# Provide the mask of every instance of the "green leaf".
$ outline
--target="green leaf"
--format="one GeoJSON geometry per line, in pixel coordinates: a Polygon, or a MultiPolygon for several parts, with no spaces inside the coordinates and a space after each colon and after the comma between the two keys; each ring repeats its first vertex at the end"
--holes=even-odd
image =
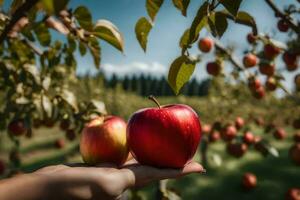
{"type": "Polygon", "coordinates": [[[30,64],[24,64],[23,66],[24,70],[30,74],[31,74],[31,75],[37,84],[40,84],[41,80],[40,79],[40,72],[37,67],[37,66],[30,64]]]}
{"type": "Polygon", "coordinates": [[[94,28],[94,35],[103,40],[107,42],[122,52],[124,51],[124,39],[121,33],[116,26],[109,21],[105,20],[98,20],[94,28]]]}
{"type": "Polygon", "coordinates": [[[191,0],[173,0],[173,2],[174,6],[180,10],[183,16],[186,16],[187,12],[187,9],[189,5],[190,1],[191,0]]]}
{"type": "Polygon", "coordinates": [[[39,23],[35,28],[34,30],[36,35],[39,42],[42,46],[49,46],[49,45],[51,41],[51,37],[50,33],[48,29],[44,23],[39,23]]]}
{"type": "Polygon", "coordinates": [[[230,13],[234,16],[236,16],[238,12],[238,10],[242,1],[243,0],[219,0],[219,1],[228,11],[230,13]]]}
{"type": "Polygon", "coordinates": [[[189,41],[189,43],[192,43],[197,40],[199,33],[203,27],[207,24],[207,16],[208,8],[209,4],[206,2],[202,4],[197,13],[194,19],[190,28],[189,41]]]}
{"type": "Polygon", "coordinates": [[[92,30],[93,28],[92,17],[90,11],[84,6],[80,6],[76,8],[74,12],[74,15],[76,19],[81,27],[88,30],[92,30]]]}
{"type": "Polygon", "coordinates": [[[86,49],[85,43],[84,43],[80,41],[79,42],[79,51],[82,57],[83,56],[85,55],[87,50],[86,49]]]}
{"type": "Polygon", "coordinates": [[[209,31],[211,32],[213,36],[217,37],[222,37],[222,36],[226,30],[228,26],[226,15],[222,12],[214,12],[209,16],[208,23],[209,27],[209,31]]]}
{"type": "Polygon", "coordinates": [[[217,30],[214,21],[215,23],[215,15],[210,15],[208,18],[208,25],[209,29],[208,29],[213,36],[216,37],[218,36],[217,30]]]}
{"type": "Polygon", "coordinates": [[[147,42],[148,35],[151,29],[152,29],[152,25],[144,16],[137,21],[135,28],[135,31],[136,37],[140,45],[145,52],[146,52],[147,42]]]}
{"type": "Polygon", "coordinates": [[[179,46],[182,48],[187,48],[189,45],[189,41],[190,29],[186,29],[184,33],[183,34],[180,39],[179,46]]]}
{"type": "Polygon", "coordinates": [[[43,6],[43,7],[48,14],[53,14],[54,12],[57,16],[61,10],[65,9],[69,1],[70,0],[42,0],[41,2],[43,6]]]}
{"type": "Polygon", "coordinates": [[[107,114],[107,112],[104,102],[93,99],[90,103],[91,103],[95,110],[96,111],[99,113],[103,114],[107,114]]]}
{"type": "Polygon", "coordinates": [[[146,0],[146,8],[147,12],[153,22],[155,19],[155,17],[160,8],[163,3],[164,0],[146,0]]]}
{"type": "Polygon", "coordinates": [[[248,13],[244,11],[240,11],[240,13],[239,11],[236,17],[236,21],[240,21],[245,23],[255,28],[252,28],[256,30],[257,30],[256,25],[256,23],[253,17],[248,13]]]}
{"type": "Polygon", "coordinates": [[[175,93],[177,95],[183,86],[190,78],[194,71],[195,67],[195,62],[191,61],[187,56],[183,55],[175,59],[171,65],[168,76],[168,82],[171,87],[175,93]]]}
{"type": "Polygon", "coordinates": [[[75,94],[70,91],[66,89],[63,89],[61,93],[60,94],[61,98],[73,108],[76,113],[78,110],[77,100],[75,94]]]}
{"type": "Polygon", "coordinates": [[[88,39],[88,44],[87,44],[94,61],[94,63],[97,69],[98,68],[100,67],[101,55],[100,56],[101,52],[101,49],[99,43],[96,38],[92,37],[88,39]]]}
{"type": "Polygon", "coordinates": [[[52,116],[52,104],[50,98],[45,95],[43,95],[41,96],[42,100],[42,106],[43,110],[49,118],[52,116]]]}

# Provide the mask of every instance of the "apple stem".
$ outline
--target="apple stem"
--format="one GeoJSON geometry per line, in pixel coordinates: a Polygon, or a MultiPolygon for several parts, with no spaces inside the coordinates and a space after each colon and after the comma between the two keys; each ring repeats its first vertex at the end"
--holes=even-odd
{"type": "Polygon", "coordinates": [[[153,101],[158,107],[159,108],[161,108],[161,106],[157,100],[153,95],[151,95],[147,98],[153,101]]]}

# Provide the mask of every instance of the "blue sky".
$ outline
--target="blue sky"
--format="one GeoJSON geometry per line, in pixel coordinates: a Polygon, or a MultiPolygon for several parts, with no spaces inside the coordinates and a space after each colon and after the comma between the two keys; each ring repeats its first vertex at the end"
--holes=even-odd
{"type": "MultiPolygon", "coordinates": [[[[74,8],[80,5],[84,5],[89,8],[93,16],[94,23],[99,19],[107,19],[114,23],[124,35],[125,43],[125,54],[121,53],[113,47],[101,40],[102,54],[101,70],[108,75],[115,73],[120,76],[144,73],[156,76],[167,76],[169,66],[174,59],[181,54],[178,42],[185,29],[189,27],[198,8],[202,4],[203,0],[191,0],[188,10],[187,17],[183,17],[179,11],[174,7],[171,0],[165,0],[158,14],[153,28],[150,33],[148,40],[148,45],[146,54],[141,49],[135,37],[134,29],[136,21],[143,16],[147,16],[145,5],[145,0],[70,0],[70,7],[74,8]]],[[[287,35],[276,31],[277,20],[274,16],[273,12],[266,4],[263,0],[243,0],[240,9],[249,12],[255,19],[260,33],[268,33],[277,40],[284,41],[287,39],[287,35]]],[[[227,30],[220,41],[225,44],[233,44],[236,48],[236,55],[241,57],[243,51],[247,49],[246,35],[251,31],[249,27],[243,26],[230,22],[227,30]]],[[[77,73],[82,74],[88,73],[92,74],[97,72],[90,54],[82,57],[77,53],[78,66],[77,73]]],[[[204,79],[208,77],[205,68],[207,62],[214,59],[210,54],[206,54],[201,62],[197,66],[193,76],[200,80],[204,79]]],[[[295,0],[273,0],[276,5],[281,8],[291,3],[295,3],[299,9],[300,4],[295,0]]],[[[292,73],[284,73],[286,80],[285,84],[288,88],[292,87],[293,78],[296,72],[292,73]]],[[[200,33],[200,37],[210,36],[205,29],[200,33]]],[[[191,51],[191,54],[195,54],[200,53],[195,46],[191,51]]],[[[277,67],[283,68],[283,63],[279,57],[277,67]]],[[[224,70],[230,69],[227,63],[224,70]]]]}
{"type": "MultiPolygon", "coordinates": [[[[179,11],[173,6],[171,0],[166,0],[156,18],[155,24],[149,36],[147,51],[145,54],[141,49],[135,37],[134,28],[136,21],[142,16],[147,16],[145,8],[145,0],[103,0],[99,1],[93,0],[71,0],[70,6],[86,5],[91,10],[94,22],[98,19],[106,19],[112,21],[120,30],[123,34],[125,39],[125,56],[112,47],[104,42],[101,43],[102,47],[102,62],[101,69],[108,75],[115,73],[121,76],[125,74],[141,73],[152,74],[158,76],[166,76],[170,63],[181,53],[177,43],[183,32],[190,24],[198,8],[202,1],[196,0],[191,0],[187,17],[183,17],[179,11]]],[[[277,21],[271,9],[261,0],[243,0],[240,10],[248,11],[256,20],[260,32],[268,33],[276,39],[283,41],[286,39],[286,35],[275,31],[277,21]]],[[[236,54],[241,55],[242,51],[247,49],[247,43],[245,39],[247,33],[251,31],[249,27],[230,23],[228,30],[225,33],[221,40],[225,44],[233,44],[236,48],[236,54]]],[[[82,58],[78,54],[78,74],[97,72],[89,55],[82,58]]],[[[208,76],[205,70],[205,62],[214,59],[209,55],[205,55],[203,62],[197,65],[196,71],[193,76],[199,79],[203,79],[208,76]]],[[[282,9],[284,5],[297,2],[294,0],[276,0],[274,2],[282,9]]],[[[292,76],[290,73],[287,77],[287,85],[291,88],[292,76]]],[[[205,30],[199,35],[202,37],[210,35],[205,30]]],[[[191,54],[199,52],[195,46],[191,52],[191,54]]],[[[279,64],[281,64],[280,58],[278,58],[279,64]]]]}

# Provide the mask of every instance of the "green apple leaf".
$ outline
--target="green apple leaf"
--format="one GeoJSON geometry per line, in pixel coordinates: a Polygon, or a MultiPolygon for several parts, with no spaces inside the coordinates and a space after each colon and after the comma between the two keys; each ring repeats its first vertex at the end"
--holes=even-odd
{"type": "Polygon", "coordinates": [[[194,19],[190,28],[189,41],[189,43],[193,43],[192,42],[197,40],[199,33],[203,27],[207,24],[207,20],[208,8],[209,4],[206,2],[202,4],[202,5],[199,9],[194,19]]]}
{"type": "Polygon", "coordinates": [[[153,22],[155,19],[155,17],[160,8],[164,1],[165,0],[146,0],[146,8],[147,12],[153,22]]]}
{"type": "Polygon", "coordinates": [[[107,42],[122,52],[124,51],[124,39],[121,33],[118,29],[114,24],[107,20],[98,20],[94,28],[94,35],[103,40],[107,42]]]}
{"type": "Polygon", "coordinates": [[[234,16],[236,16],[238,12],[240,5],[242,1],[243,0],[219,0],[219,1],[226,9],[226,10],[234,16]]]}
{"type": "Polygon", "coordinates": [[[171,87],[177,96],[177,93],[178,95],[180,90],[186,82],[189,81],[190,78],[194,71],[196,63],[193,61],[188,57],[184,55],[175,59],[171,65],[169,71],[168,78],[168,82],[171,87]]]}
{"type": "Polygon", "coordinates": [[[149,33],[152,28],[152,25],[144,16],[137,21],[135,28],[135,31],[136,37],[140,45],[145,52],[147,52],[146,51],[148,36],[149,33]]]}
{"type": "Polygon", "coordinates": [[[93,29],[92,16],[89,10],[84,6],[80,6],[76,8],[74,12],[74,16],[78,22],[81,27],[88,30],[92,30],[93,29]]]}
{"type": "Polygon", "coordinates": [[[173,2],[174,6],[180,10],[183,16],[186,16],[187,12],[187,9],[189,5],[190,1],[191,0],[173,0],[173,2]]]}

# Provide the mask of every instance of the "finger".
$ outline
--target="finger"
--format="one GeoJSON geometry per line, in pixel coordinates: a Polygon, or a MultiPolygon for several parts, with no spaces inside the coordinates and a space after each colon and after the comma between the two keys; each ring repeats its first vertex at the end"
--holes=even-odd
{"type": "Polygon", "coordinates": [[[205,169],[199,164],[195,162],[190,162],[183,167],[185,168],[179,169],[161,169],[149,166],[135,164],[124,167],[121,171],[123,174],[126,186],[129,187],[143,185],[155,180],[160,180],[164,179],[175,178],[190,174],[191,173],[205,173],[205,169]]]}
{"type": "Polygon", "coordinates": [[[68,165],[66,166],[73,167],[91,167],[106,168],[117,168],[117,165],[116,165],[112,163],[102,163],[94,165],[90,165],[85,163],[70,163],[65,165],[68,165]]]}
{"type": "Polygon", "coordinates": [[[45,167],[40,169],[36,171],[34,172],[40,174],[48,173],[46,174],[52,173],[68,168],[68,166],[60,164],[61,165],[54,165],[45,167]]]}

